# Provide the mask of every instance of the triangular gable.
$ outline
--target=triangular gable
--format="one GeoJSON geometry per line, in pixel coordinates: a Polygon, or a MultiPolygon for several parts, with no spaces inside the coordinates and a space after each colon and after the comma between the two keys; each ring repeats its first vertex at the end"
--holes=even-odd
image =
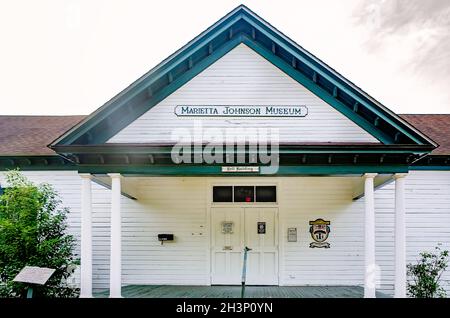
{"type": "Polygon", "coordinates": [[[279,69],[257,53],[244,44],[240,44],[228,53],[123,129],[106,142],[126,144],[134,143],[165,144],[172,142],[171,135],[178,129],[192,131],[200,125],[204,129],[203,142],[217,142],[217,138],[226,134],[236,136],[243,134],[243,130],[276,129],[280,144],[295,143],[380,143],[374,137],[279,69]],[[178,116],[174,111],[185,105],[217,105],[218,102],[224,105],[237,105],[246,104],[245,109],[263,105],[306,105],[307,113],[304,117],[270,117],[214,116],[210,115],[192,116],[178,116]]]}
{"type": "Polygon", "coordinates": [[[387,145],[423,145],[432,148],[436,145],[428,138],[398,116],[386,108],[328,66],[281,33],[246,7],[241,5],[136,81],[100,108],[51,144],[55,148],[61,145],[84,145],[104,143],[120,131],[234,48],[241,43],[245,44],[362,128],[381,142],[387,145]]]}

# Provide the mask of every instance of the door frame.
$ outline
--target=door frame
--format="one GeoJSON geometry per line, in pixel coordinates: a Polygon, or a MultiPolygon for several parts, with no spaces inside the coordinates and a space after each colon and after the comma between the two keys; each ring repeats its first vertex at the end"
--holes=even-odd
{"type": "Polygon", "coordinates": [[[209,237],[207,249],[207,260],[206,264],[207,278],[207,285],[212,285],[212,278],[213,274],[212,263],[212,241],[213,237],[212,224],[212,217],[211,208],[218,208],[232,207],[241,208],[277,208],[277,212],[275,218],[275,229],[278,243],[277,246],[278,253],[277,272],[277,279],[278,283],[274,286],[280,286],[280,271],[282,255],[283,250],[282,245],[280,225],[280,200],[281,196],[279,191],[281,188],[281,183],[279,179],[264,180],[246,177],[229,177],[227,178],[208,178],[206,185],[206,217],[207,225],[206,225],[209,237]],[[255,202],[241,202],[237,203],[233,202],[229,203],[213,203],[213,186],[237,186],[276,186],[277,196],[277,202],[272,203],[268,202],[261,203],[255,202]]]}

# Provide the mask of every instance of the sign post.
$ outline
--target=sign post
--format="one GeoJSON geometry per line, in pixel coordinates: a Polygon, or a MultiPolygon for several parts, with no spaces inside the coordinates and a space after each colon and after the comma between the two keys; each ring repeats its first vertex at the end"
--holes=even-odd
{"type": "Polygon", "coordinates": [[[28,283],[29,285],[27,293],[27,298],[33,298],[33,285],[44,285],[53,274],[55,271],[55,269],[39,267],[29,266],[25,266],[13,280],[13,281],[18,282],[28,283]]]}
{"type": "Polygon", "coordinates": [[[246,246],[244,249],[244,256],[243,265],[242,280],[241,297],[242,298],[244,298],[245,290],[246,272],[247,254],[251,249],[246,246]]]}

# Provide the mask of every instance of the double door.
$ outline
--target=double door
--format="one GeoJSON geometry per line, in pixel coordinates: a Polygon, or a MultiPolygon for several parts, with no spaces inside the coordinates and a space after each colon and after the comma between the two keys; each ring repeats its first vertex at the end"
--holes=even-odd
{"type": "Polygon", "coordinates": [[[278,285],[278,257],[277,208],[239,207],[219,207],[211,209],[212,217],[212,284],[235,285],[241,284],[241,279],[243,266],[244,250],[246,246],[251,249],[247,254],[246,285],[278,285]]]}

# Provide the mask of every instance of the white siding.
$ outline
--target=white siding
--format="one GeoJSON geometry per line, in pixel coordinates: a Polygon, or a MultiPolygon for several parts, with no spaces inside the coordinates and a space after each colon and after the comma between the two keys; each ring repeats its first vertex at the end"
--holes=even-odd
{"type": "MultiPolygon", "coordinates": [[[[206,230],[205,179],[197,178],[149,178],[141,179],[138,196],[143,199],[135,201],[122,196],[122,280],[124,285],[133,284],[180,284],[203,285],[209,283],[209,268],[207,268],[207,250],[209,237],[206,230]],[[175,233],[176,243],[160,244],[157,239],[157,233],[175,233]],[[205,236],[192,235],[200,232],[205,236]]],[[[111,191],[92,182],[93,226],[93,289],[104,289],[109,287],[110,233],[110,201],[111,191]]],[[[52,171],[41,171],[37,172],[23,172],[34,183],[49,182],[59,192],[64,206],[71,208],[68,219],[70,233],[74,235],[79,242],[80,234],[81,179],[75,171],[56,172],[52,171]]],[[[4,173],[0,173],[0,184],[5,186],[4,173]]],[[[79,243],[75,250],[79,258],[79,243]]],[[[79,283],[79,277],[75,277],[75,281],[79,283]]]]}
{"type": "MultiPolygon", "coordinates": [[[[243,127],[247,128],[268,127],[279,129],[280,142],[378,142],[377,140],[350,120],[273,65],[244,44],[241,44],[227,54],[132,123],[110,139],[109,143],[134,143],[169,142],[172,131],[176,128],[184,128],[193,129],[194,122],[201,122],[203,128],[213,127],[221,129],[243,127]],[[257,118],[177,117],[174,113],[175,106],[180,104],[209,105],[307,105],[309,114],[303,118],[257,118]]],[[[204,136],[204,142],[211,141],[211,137],[204,136]]]]}
{"type": "Polygon", "coordinates": [[[363,285],[364,248],[363,207],[359,202],[353,203],[352,199],[353,181],[348,178],[314,178],[284,178],[279,193],[281,201],[280,211],[281,223],[281,233],[280,242],[284,242],[284,258],[280,261],[285,264],[280,268],[280,284],[291,285],[363,285]],[[309,248],[309,243],[313,241],[309,232],[309,221],[321,218],[331,221],[331,229],[328,241],[331,245],[329,249],[321,248],[309,248]],[[298,235],[298,242],[287,242],[287,231],[288,227],[297,227],[298,235]]]}
{"type": "MultiPolygon", "coordinates": [[[[209,283],[209,246],[208,213],[210,185],[214,183],[242,183],[253,184],[259,182],[278,184],[280,261],[279,269],[280,285],[363,285],[363,217],[364,199],[352,202],[354,179],[341,177],[239,178],[208,178],[150,177],[129,179],[125,182],[138,182],[138,202],[122,197],[123,284],[179,284],[204,285],[209,283]],[[331,220],[330,249],[310,249],[309,221],[321,218],[331,220]],[[162,245],[157,241],[157,233],[175,233],[176,242],[162,245]],[[298,227],[298,242],[287,242],[287,231],[288,227],[298,227]]],[[[420,251],[432,249],[438,242],[442,242],[444,248],[450,249],[450,172],[412,171],[406,179],[407,239],[407,263],[415,262],[420,251]]],[[[381,268],[381,284],[379,290],[393,294],[394,268],[394,183],[375,191],[376,223],[376,262],[381,268]]],[[[94,267],[93,274],[95,289],[109,288],[109,235],[110,191],[93,183],[93,194],[94,267]]],[[[43,172],[24,172],[34,182],[51,182],[60,193],[64,205],[70,207],[69,222],[71,232],[79,239],[81,181],[76,172],[43,172]]],[[[446,289],[450,295],[450,270],[443,277],[446,289]]],[[[0,183],[4,185],[3,173],[0,173],[0,183]]]]}
{"type": "Polygon", "coordinates": [[[206,231],[206,214],[205,179],[197,178],[148,178],[140,182],[138,198],[143,198],[124,209],[123,216],[123,283],[128,284],[168,284],[177,285],[181,284],[198,285],[204,285],[208,283],[209,273],[207,266],[209,236],[206,231]],[[162,245],[157,239],[158,233],[172,233],[175,237],[175,242],[167,242],[162,245]],[[203,236],[195,235],[201,231],[203,236]]]}
{"type": "MultiPolygon", "coordinates": [[[[450,250],[450,171],[411,171],[406,179],[406,207],[407,263],[415,263],[419,257],[419,253],[423,251],[432,251],[438,243],[442,243],[442,249],[450,250]]],[[[375,198],[377,234],[376,240],[377,244],[376,262],[381,266],[381,290],[393,294],[394,265],[394,182],[385,187],[376,191],[375,198]]],[[[442,284],[450,297],[450,269],[447,269],[442,278],[442,284]]]]}

